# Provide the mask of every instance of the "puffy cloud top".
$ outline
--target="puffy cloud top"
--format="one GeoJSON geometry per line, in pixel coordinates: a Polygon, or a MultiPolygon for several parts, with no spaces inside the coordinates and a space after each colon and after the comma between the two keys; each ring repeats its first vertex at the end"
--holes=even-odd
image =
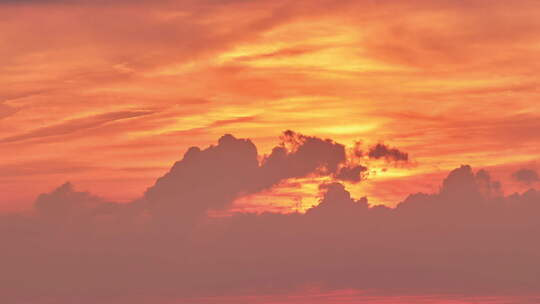
{"type": "Polygon", "coordinates": [[[290,131],[285,131],[282,137],[282,143],[274,148],[259,164],[257,149],[249,139],[238,139],[231,135],[225,135],[219,139],[218,144],[203,150],[195,147],[189,149],[182,160],[175,163],[169,172],[157,180],[154,186],[150,187],[146,192],[143,199],[152,213],[162,216],[192,220],[202,216],[208,209],[225,208],[241,195],[255,193],[273,186],[287,179],[302,177],[312,174],[319,175],[331,175],[336,173],[339,167],[346,159],[344,146],[333,141],[307,136],[290,131]]]}

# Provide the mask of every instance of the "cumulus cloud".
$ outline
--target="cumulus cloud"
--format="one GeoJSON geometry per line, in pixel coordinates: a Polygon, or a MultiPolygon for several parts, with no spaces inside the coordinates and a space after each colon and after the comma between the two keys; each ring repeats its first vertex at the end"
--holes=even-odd
{"type": "Polygon", "coordinates": [[[392,148],[384,144],[380,143],[370,148],[368,154],[369,157],[375,159],[385,159],[389,161],[400,161],[407,162],[409,159],[408,153],[403,152],[396,148],[392,148]]]}
{"type": "Polygon", "coordinates": [[[208,209],[225,208],[241,195],[255,193],[273,186],[286,179],[302,177],[312,174],[321,175],[330,175],[336,173],[338,166],[346,160],[344,146],[333,141],[307,136],[290,131],[285,131],[282,137],[282,143],[274,148],[259,164],[257,148],[249,139],[238,139],[231,135],[226,135],[220,138],[218,144],[203,150],[194,146],[188,150],[181,161],[177,162],[166,175],[158,179],[156,183],[146,191],[143,200],[152,213],[175,218],[179,216],[188,221],[203,215],[208,209]]]}
{"type": "Polygon", "coordinates": [[[75,191],[71,183],[67,182],[50,193],[43,194],[38,197],[35,203],[35,207],[37,212],[46,217],[51,216],[58,220],[72,219],[73,218],[81,215],[93,209],[103,202],[101,199],[86,192],[79,192],[75,191]]]}
{"type": "Polygon", "coordinates": [[[69,183],[37,198],[34,215],[0,215],[0,235],[3,240],[3,249],[0,253],[0,294],[8,303],[168,303],[172,301],[198,303],[195,298],[221,295],[286,293],[304,286],[319,286],[326,289],[350,289],[375,291],[382,296],[405,291],[412,294],[443,294],[476,296],[486,294],[533,294],[539,291],[540,247],[535,237],[540,233],[540,192],[533,190],[505,197],[500,192],[501,185],[484,170],[475,171],[469,166],[462,166],[448,173],[438,192],[430,194],[412,194],[395,208],[370,205],[367,198],[354,198],[341,183],[334,180],[320,185],[320,203],[304,213],[281,214],[273,213],[255,214],[239,213],[223,218],[203,217],[208,208],[226,208],[235,197],[271,187],[288,178],[313,174],[337,177],[346,164],[343,146],[332,141],[286,131],[281,144],[259,162],[257,150],[251,141],[226,135],[215,145],[205,149],[192,148],[138,200],[128,204],[112,204],[88,193],[75,190],[69,183]]]}
{"type": "Polygon", "coordinates": [[[535,170],[529,169],[520,169],[513,173],[512,176],[514,179],[522,183],[529,185],[536,182],[540,181],[540,178],[538,174],[535,170]]]}

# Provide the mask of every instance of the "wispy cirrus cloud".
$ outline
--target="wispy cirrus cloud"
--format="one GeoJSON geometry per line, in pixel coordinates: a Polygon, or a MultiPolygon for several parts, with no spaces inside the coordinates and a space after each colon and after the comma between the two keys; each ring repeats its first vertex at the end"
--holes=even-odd
{"type": "Polygon", "coordinates": [[[119,111],[117,112],[113,112],[88,116],[80,118],[72,119],[59,123],[29,131],[21,134],[0,138],[0,144],[5,143],[10,143],[39,138],[64,135],[101,126],[105,124],[121,120],[143,116],[153,114],[153,111],[119,111]]]}

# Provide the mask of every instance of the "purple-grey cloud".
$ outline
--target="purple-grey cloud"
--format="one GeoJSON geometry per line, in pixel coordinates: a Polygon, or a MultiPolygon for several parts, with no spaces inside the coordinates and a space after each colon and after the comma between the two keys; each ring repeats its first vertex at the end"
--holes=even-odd
{"type": "Polygon", "coordinates": [[[355,183],[359,182],[364,179],[367,176],[368,172],[368,168],[364,166],[360,165],[349,165],[351,166],[347,166],[341,167],[335,176],[336,179],[355,183]]]}
{"type": "Polygon", "coordinates": [[[34,215],[0,215],[0,236],[4,242],[0,255],[0,294],[7,303],[167,303],[171,301],[197,303],[192,297],[205,296],[282,293],[313,284],[326,289],[352,289],[376,291],[382,295],[401,293],[424,294],[476,295],[535,294],[540,290],[539,271],[540,246],[535,237],[539,233],[540,193],[535,190],[504,197],[500,186],[484,169],[474,172],[470,166],[463,166],[452,171],[442,183],[440,191],[432,194],[412,194],[395,208],[370,205],[367,198],[354,199],[343,185],[336,181],[320,185],[320,203],[303,214],[237,214],[224,218],[204,218],[204,211],[214,208],[226,208],[234,198],[265,189],[289,178],[313,174],[334,177],[345,164],[343,147],[337,143],[288,131],[283,135],[283,142],[259,163],[256,148],[251,141],[224,135],[216,145],[205,149],[191,148],[178,163],[138,200],[127,204],[112,204],[85,192],[78,192],[69,183],[37,199],[34,215]]]}
{"type": "Polygon", "coordinates": [[[289,178],[302,177],[312,174],[323,175],[332,175],[338,170],[338,166],[346,160],[344,146],[332,141],[298,134],[291,131],[287,131],[283,133],[281,145],[276,147],[267,155],[259,165],[257,149],[249,139],[238,139],[229,134],[220,138],[218,144],[203,150],[194,146],[188,150],[181,161],[177,162],[166,175],[158,179],[156,183],[146,191],[143,200],[152,213],[175,218],[181,217],[187,221],[203,216],[206,211],[213,208],[225,208],[241,195],[255,193],[273,186],[289,178]]]}
{"type": "Polygon", "coordinates": [[[540,181],[540,178],[538,174],[535,170],[531,169],[520,169],[513,173],[512,176],[514,179],[522,183],[529,185],[534,183],[540,181]]]}
{"type": "Polygon", "coordinates": [[[385,159],[389,161],[402,161],[407,162],[409,159],[408,153],[401,151],[396,148],[392,148],[384,144],[379,143],[369,149],[368,156],[375,159],[385,159]]]}

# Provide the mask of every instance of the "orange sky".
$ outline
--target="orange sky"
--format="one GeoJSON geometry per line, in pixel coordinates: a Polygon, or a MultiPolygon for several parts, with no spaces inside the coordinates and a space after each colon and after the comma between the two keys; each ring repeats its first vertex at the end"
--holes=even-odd
{"type": "MultiPolygon", "coordinates": [[[[411,162],[396,166],[367,160],[372,171],[368,180],[346,188],[357,197],[368,196],[371,202],[394,205],[414,191],[434,191],[449,170],[463,164],[490,169],[495,178],[503,181],[506,193],[526,188],[510,180],[510,173],[522,167],[537,168],[540,153],[540,114],[538,86],[540,51],[539,1],[407,1],[263,1],[217,0],[126,1],[22,1],[0,1],[0,174],[0,210],[19,210],[28,208],[39,193],[46,192],[68,180],[81,188],[115,201],[128,201],[139,196],[193,145],[207,147],[225,133],[252,139],[262,154],[269,152],[285,129],[332,139],[351,147],[360,140],[364,149],[380,141],[409,153],[411,162]]],[[[301,188],[286,186],[237,201],[236,209],[255,209],[304,208],[314,204],[318,182],[303,178],[301,188]]]]}

